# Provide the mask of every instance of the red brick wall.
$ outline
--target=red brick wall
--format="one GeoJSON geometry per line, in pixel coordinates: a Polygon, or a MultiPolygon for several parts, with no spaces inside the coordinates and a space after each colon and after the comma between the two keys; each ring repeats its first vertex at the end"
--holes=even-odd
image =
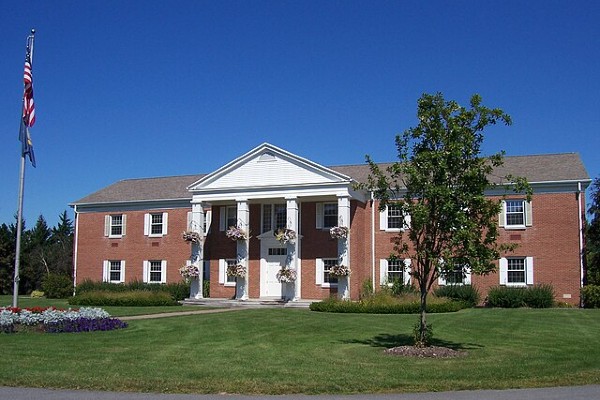
{"type": "Polygon", "coordinates": [[[135,211],[100,213],[81,213],[77,215],[78,222],[76,263],[77,267],[77,284],[86,279],[101,281],[103,277],[103,260],[125,260],[125,278],[127,282],[134,280],[142,280],[143,260],[167,260],[167,282],[177,282],[181,280],[178,270],[190,256],[191,249],[189,244],[182,239],[181,234],[186,229],[188,208],[184,209],[166,209],[152,210],[152,212],[168,212],[168,226],[167,235],[162,237],[149,237],[144,235],[144,214],[148,211],[135,211]],[[104,236],[105,215],[126,214],[126,235],[121,238],[110,238],[104,236]]]}

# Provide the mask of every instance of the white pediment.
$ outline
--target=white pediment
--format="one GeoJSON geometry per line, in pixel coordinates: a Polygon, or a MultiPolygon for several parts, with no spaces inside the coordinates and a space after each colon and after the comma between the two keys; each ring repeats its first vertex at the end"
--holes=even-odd
{"type": "Polygon", "coordinates": [[[270,187],[296,187],[302,185],[321,185],[347,183],[351,182],[351,178],[313,162],[288,152],[270,144],[265,143],[236,159],[196,182],[187,188],[193,192],[232,189],[262,189],[270,187]]]}

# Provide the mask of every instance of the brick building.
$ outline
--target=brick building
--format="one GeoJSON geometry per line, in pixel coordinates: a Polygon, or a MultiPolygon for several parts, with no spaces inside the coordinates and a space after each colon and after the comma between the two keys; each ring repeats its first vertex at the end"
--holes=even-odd
{"type": "MultiPolygon", "coordinates": [[[[410,260],[389,259],[393,249],[393,237],[410,222],[392,208],[380,212],[370,193],[356,188],[356,183],[365,182],[369,172],[368,165],[355,165],[326,167],[269,144],[265,143],[209,174],[124,180],[102,189],[71,204],[75,212],[75,284],[86,280],[120,282],[135,280],[162,283],[182,280],[178,269],[185,265],[195,266],[202,273],[192,280],[192,297],[201,298],[202,280],[210,279],[210,297],[246,299],[321,299],[334,295],[356,299],[363,282],[370,279],[375,286],[396,279],[410,280],[410,260]],[[297,271],[297,279],[291,283],[281,283],[276,275],[283,267],[297,271]],[[336,265],[349,266],[352,272],[348,277],[335,277],[329,270],[336,265]],[[233,240],[226,235],[230,226],[239,227],[249,239],[233,240]],[[331,238],[330,227],[349,227],[347,237],[331,238]],[[285,243],[274,236],[281,229],[287,229],[295,237],[285,243]],[[236,278],[226,273],[237,264],[242,266],[246,276],[236,278]],[[187,232],[188,241],[183,239],[182,232],[187,232]]],[[[585,212],[585,192],[590,180],[578,154],[564,154],[506,157],[504,166],[495,171],[494,176],[512,175],[527,177],[535,193],[529,203],[520,195],[507,195],[503,200],[503,211],[499,216],[500,242],[518,243],[517,250],[498,259],[498,272],[485,276],[455,274],[440,279],[438,284],[473,284],[485,295],[489,287],[498,285],[521,286],[545,283],[553,285],[557,300],[577,304],[584,270],[581,254],[583,243],[582,228],[585,212]]],[[[489,196],[500,198],[504,192],[490,191],[489,196]]]]}

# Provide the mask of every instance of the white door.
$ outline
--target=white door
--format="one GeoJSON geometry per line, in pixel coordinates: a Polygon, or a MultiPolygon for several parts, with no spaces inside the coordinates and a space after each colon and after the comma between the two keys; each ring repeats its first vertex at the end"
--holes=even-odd
{"type": "Polygon", "coordinates": [[[275,251],[269,251],[269,254],[261,260],[261,274],[260,297],[282,298],[284,296],[283,291],[283,285],[277,279],[277,273],[285,263],[287,255],[281,254],[285,248],[280,248],[275,251]]]}

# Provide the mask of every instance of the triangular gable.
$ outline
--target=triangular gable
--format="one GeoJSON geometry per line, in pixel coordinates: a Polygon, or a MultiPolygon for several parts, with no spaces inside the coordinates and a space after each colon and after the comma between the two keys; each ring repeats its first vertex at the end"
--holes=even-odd
{"type": "Polygon", "coordinates": [[[197,181],[188,187],[191,192],[196,191],[249,188],[279,187],[305,185],[321,185],[347,183],[351,182],[352,178],[281,149],[268,143],[264,143],[197,181]]]}

